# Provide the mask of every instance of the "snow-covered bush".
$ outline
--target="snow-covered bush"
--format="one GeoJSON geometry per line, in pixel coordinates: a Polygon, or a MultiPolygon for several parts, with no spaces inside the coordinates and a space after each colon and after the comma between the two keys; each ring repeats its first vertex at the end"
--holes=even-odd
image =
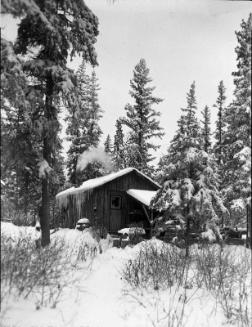
{"type": "Polygon", "coordinates": [[[95,257],[97,253],[101,252],[99,242],[95,238],[90,228],[80,232],[79,230],[69,229],[61,229],[52,235],[52,241],[59,242],[64,239],[65,245],[65,249],[64,249],[66,257],[68,257],[72,264],[74,265],[78,264],[78,261],[86,261],[95,257]]]}
{"type": "Polygon", "coordinates": [[[171,287],[175,283],[181,285],[183,284],[187,266],[187,262],[183,251],[176,247],[154,239],[146,242],[139,243],[139,250],[134,258],[129,260],[124,267],[122,274],[125,281],[134,287],[150,287],[155,289],[171,287]]]}
{"type": "Polygon", "coordinates": [[[212,229],[208,229],[207,231],[201,233],[200,236],[200,241],[206,243],[212,243],[216,241],[216,237],[212,229]]]}
{"type": "Polygon", "coordinates": [[[120,236],[122,237],[126,237],[125,240],[131,244],[136,244],[142,241],[143,241],[143,236],[146,234],[145,230],[141,227],[131,226],[133,227],[130,227],[124,228],[118,231],[118,234],[122,235],[120,236]]]}
{"type": "Polygon", "coordinates": [[[102,245],[96,241],[88,231],[80,232],[76,230],[61,229],[52,235],[50,245],[44,248],[37,248],[35,243],[36,235],[35,229],[30,227],[17,227],[10,223],[2,223],[1,238],[1,301],[7,301],[10,296],[21,296],[25,298],[30,297],[35,301],[37,307],[49,305],[55,307],[60,298],[63,289],[69,285],[69,279],[73,284],[75,281],[73,275],[76,270],[75,268],[81,265],[84,269],[88,269],[93,258],[101,251],[102,247],[106,247],[109,240],[104,241],[102,245]]]}

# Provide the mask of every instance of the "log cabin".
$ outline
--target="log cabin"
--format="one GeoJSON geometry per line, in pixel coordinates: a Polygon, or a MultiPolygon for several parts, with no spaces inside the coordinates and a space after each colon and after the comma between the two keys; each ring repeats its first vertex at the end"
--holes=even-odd
{"type": "Polygon", "coordinates": [[[116,233],[121,229],[126,227],[135,226],[143,227],[147,232],[150,231],[151,222],[154,214],[150,208],[150,203],[160,186],[150,178],[135,168],[126,168],[117,172],[93,179],[87,180],[79,187],[72,187],[57,194],[56,199],[59,206],[62,211],[62,227],[74,228],[77,221],[81,218],[88,218],[91,224],[98,226],[105,227],[109,233],[116,233]]]}

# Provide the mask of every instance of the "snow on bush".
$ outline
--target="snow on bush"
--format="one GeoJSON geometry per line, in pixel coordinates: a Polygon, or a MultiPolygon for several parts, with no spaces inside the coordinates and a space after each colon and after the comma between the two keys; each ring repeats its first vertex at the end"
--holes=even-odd
{"type": "Polygon", "coordinates": [[[212,229],[207,230],[206,232],[202,232],[200,236],[201,236],[201,239],[207,241],[211,243],[216,241],[216,237],[212,229]]]}
{"type": "Polygon", "coordinates": [[[52,240],[61,241],[59,240],[63,239],[65,243],[65,248],[66,254],[70,257],[72,262],[81,258],[85,261],[89,257],[94,257],[99,252],[99,243],[92,236],[89,229],[85,230],[81,232],[77,230],[64,228],[65,229],[61,229],[52,235],[52,240]]]}
{"type": "MultiPolygon", "coordinates": [[[[51,235],[51,240],[60,242],[63,240],[65,244],[66,250],[69,254],[70,252],[73,256],[78,253],[79,249],[84,247],[89,248],[89,253],[92,257],[96,254],[107,249],[112,246],[112,238],[108,235],[106,239],[101,240],[101,239],[97,237],[96,232],[91,228],[86,229],[81,232],[74,229],[60,228],[59,230],[51,235]]],[[[17,226],[11,223],[1,222],[1,235],[11,239],[12,241],[16,241],[21,238],[22,239],[29,237],[34,241],[39,238],[40,234],[34,227],[17,226]]]]}
{"type": "Polygon", "coordinates": [[[53,242],[48,246],[44,248],[36,248],[33,236],[30,234],[21,233],[14,239],[4,234],[1,235],[1,301],[5,303],[10,296],[19,297],[21,296],[25,298],[30,297],[34,299],[37,308],[43,305],[51,305],[55,307],[63,288],[67,285],[66,275],[68,278],[71,271],[71,266],[68,259],[65,255],[64,250],[64,242],[53,242]]]}
{"type": "Polygon", "coordinates": [[[36,239],[37,239],[39,232],[38,233],[34,227],[29,227],[17,226],[12,223],[6,222],[1,222],[1,237],[4,236],[13,240],[13,241],[17,241],[20,238],[24,238],[24,235],[30,237],[35,240],[36,239]]]}
{"type": "Polygon", "coordinates": [[[99,253],[111,246],[111,241],[109,237],[101,243],[96,240],[92,235],[92,231],[86,230],[82,232],[75,230],[61,229],[51,235],[51,241],[50,245],[44,248],[37,248],[35,241],[40,235],[33,227],[18,227],[10,223],[1,223],[1,287],[2,291],[1,296],[1,301],[7,301],[10,296],[33,297],[38,308],[43,305],[47,305],[56,306],[63,289],[70,284],[75,282],[74,275],[77,267],[81,267],[85,270],[89,269],[93,258],[99,253]]]}
{"type": "Polygon", "coordinates": [[[194,247],[193,254],[193,265],[195,279],[194,280],[194,284],[201,288],[207,289],[215,299],[217,304],[221,307],[228,321],[238,326],[251,326],[251,251],[242,246],[222,246],[217,244],[213,245],[205,244],[201,249],[194,247]]]}
{"type": "Polygon", "coordinates": [[[127,227],[129,228],[124,228],[118,231],[118,233],[123,235],[125,234],[129,235],[133,235],[137,234],[142,235],[146,234],[144,229],[140,227],[127,227]]]}
{"type": "Polygon", "coordinates": [[[139,243],[135,248],[135,255],[129,260],[125,266],[122,274],[125,281],[129,283],[133,287],[143,287],[156,289],[169,287],[169,286],[176,282],[182,285],[184,274],[186,261],[183,257],[184,255],[182,251],[176,247],[153,238],[152,240],[139,243]]]}
{"type": "MultiPolygon", "coordinates": [[[[171,293],[175,302],[176,295],[181,294],[181,289],[187,289],[192,290],[193,294],[208,292],[208,297],[212,297],[217,306],[217,309],[223,312],[228,322],[237,326],[250,326],[251,322],[251,251],[242,246],[222,246],[218,244],[207,244],[193,245],[190,250],[191,256],[186,258],[184,251],[170,244],[166,244],[159,240],[154,239],[140,243],[131,250],[131,258],[126,262],[122,271],[122,276],[124,280],[132,289],[147,290],[148,292],[152,289],[157,290],[166,290],[171,293]]],[[[214,235],[210,229],[205,235],[210,240],[214,235]]],[[[139,301],[145,301],[141,297],[139,301]]],[[[187,300],[184,304],[188,304],[187,300]]],[[[170,310],[174,310],[173,306],[170,310]]]]}
{"type": "Polygon", "coordinates": [[[232,201],[231,202],[231,209],[235,211],[239,211],[238,212],[245,210],[246,204],[244,199],[238,198],[240,199],[236,199],[232,201]]]}

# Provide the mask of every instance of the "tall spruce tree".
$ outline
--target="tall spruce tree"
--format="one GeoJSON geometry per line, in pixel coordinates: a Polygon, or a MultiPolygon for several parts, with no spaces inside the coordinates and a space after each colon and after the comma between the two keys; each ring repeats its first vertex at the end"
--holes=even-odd
{"type": "MultiPolygon", "coordinates": [[[[3,69],[1,78],[1,95],[2,112],[1,129],[2,133],[1,156],[1,175],[5,185],[2,212],[3,216],[8,215],[8,211],[14,223],[25,224],[30,224],[34,222],[39,213],[38,210],[41,204],[41,192],[38,166],[41,162],[41,155],[42,141],[40,129],[41,125],[40,117],[42,113],[43,103],[41,91],[36,88],[36,84],[23,72],[23,67],[24,61],[15,54],[11,43],[1,39],[2,45],[1,49],[3,69]],[[10,207],[5,210],[6,206],[10,207]]],[[[53,159],[57,164],[57,172],[52,174],[53,181],[51,184],[53,190],[50,194],[50,203],[54,203],[54,197],[64,182],[62,163],[60,156],[61,143],[58,138],[57,145],[57,150],[53,159]]]]}
{"type": "Polygon", "coordinates": [[[233,224],[244,224],[246,220],[246,202],[251,193],[251,42],[252,20],[252,13],[246,21],[242,20],[241,29],[236,33],[238,45],[235,49],[237,57],[237,71],[233,73],[235,86],[234,95],[234,100],[226,110],[225,115],[226,130],[223,137],[223,143],[225,154],[225,160],[223,164],[224,180],[222,189],[226,205],[231,209],[231,218],[233,224]]]}
{"type": "Polygon", "coordinates": [[[202,135],[203,141],[202,139],[203,144],[203,148],[206,153],[209,153],[211,149],[211,131],[210,126],[211,120],[210,111],[208,106],[205,106],[203,111],[202,112],[201,111],[203,120],[201,121],[202,125],[203,125],[201,129],[202,135]]]}
{"type": "MultiPolygon", "coordinates": [[[[5,197],[4,202],[8,202],[8,206],[12,208],[12,212],[7,208],[13,218],[19,219],[19,223],[23,223],[28,222],[28,216],[35,216],[37,213],[38,203],[40,196],[37,163],[38,165],[41,143],[41,138],[38,130],[40,114],[42,103],[40,90],[35,89],[22,69],[24,61],[15,54],[12,43],[1,38],[1,57],[2,61],[1,80],[1,159],[1,178],[5,185],[4,192],[5,197]]],[[[2,210],[3,216],[8,213],[2,210]]],[[[2,205],[3,210],[7,206],[2,205]]]]}
{"type": "Polygon", "coordinates": [[[109,134],[108,134],[104,143],[104,151],[109,154],[111,154],[113,150],[113,148],[111,138],[109,134]]]}
{"type": "Polygon", "coordinates": [[[116,125],[116,130],[114,138],[113,158],[114,164],[116,168],[116,169],[120,170],[121,169],[126,168],[125,154],[124,143],[124,136],[121,121],[118,119],[117,118],[116,125]]]}
{"type": "Polygon", "coordinates": [[[96,65],[96,56],[94,46],[98,32],[98,22],[96,17],[88,8],[83,1],[79,0],[73,2],[68,0],[59,1],[33,0],[41,14],[31,11],[26,12],[19,25],[17,40],[15,46],[15,52],[28,57],[23,67],[26,72],[34,79],[37,88],[41,93],[43,101],[42,112],[40,121],[41,135],[43,142],[42,151],[41,155],[42,159],[40,167],[42,179],[42,203],[40,213],[40,219],[42,234],[42,246],[47,245],[50,241],[50,233],[49,224],[50,216],[49,197],[50,193],[49,184],[49,173],[56,147],[57,137],[59,129],[58,115],[59,109],[59,96],[72,90],[75,84],[74,72],[67,67],[68,54],[72,57],[76,54],[81,54],[85,60],[93,65],[96,65]],[[35,48],[32,56],[26,56],[35,48]]]}
{"type": "Polygon", "coordinates": [[[193,83],[187,96],[187,107],[182,109],[182,114],[178,122],[178,129],[170,144],[165,162],[168,164],[165,170],[166,175],[163,179],[162,186],[155,197],[152,202],[152,207],[157,210],[165,210],[164,220],[174,217],[178,218],[185,223],[185,239],[187,246],[187,255],[189,250],[188,243],[188,237],[190,229],[194,228],[199,231],[205,228],[213,230],[217,237],[220,237],[217,225],[219,220],[218,216],[219,212],[226,212],[218,191],[218,185],[214,167],[214,160],[202,148],[201,136],[199,123],[196,117],[196,112],[195,83],[193,83]]]}
{"type": "Polygon", "coordinates": [[[90,81],[89,94],[90,107],[89,105],[90,114],[89,118],[90,122],[89,127],[89,131],[88,133],[90,137],[90,143],[91,143],[93,147],[97,147],[99,143],[101,135],[102,135],[102,131],[98,123],[102,116],[102,111],[99,104],[98,96],[98,92],[100,88],[96,74],[94,69],[92,70],[90,81]]]}
{"type": "Polygon", "coordinates": [[[149,162],[155,158],[150,154],[150,150],[157,150],[160,146],[153,143],[151,140],[156,137],[161,138],[164,134],[161,127],[160,127],[158,118],[161,114],[153,109],[153,105],[160,103],[163,100],[154,96],[153,93],[155,87],[150,87],[149,84],[152,80],[149,76],[149,70],[144,59],[141,59],[133,71],[133,78],[130,82],[131,89],[129,93],[136,103],[133,105],[127,104],[125,108],[126,112],[126,117],[122,118],[122,124],[126,125],[129,129],[129,133],[127,151],[127,155],[130,165],[148,174],[149,162]]]}
{"type": "Polygon", "coordinates": [[[195,94],[195,82],[193,82],[187,95],[187,106],[186,108],[182,108],[182,112],[184,112],[184,114],[179,122],[179,129],[183,129],[185,137],[185,142],[188,147],[199,147],[201,142],[199,135],[200,135],[199,123],[196,117],[197,106],[195,94]],[[184,127],[181,125],[185,125],[184,127]]]}
{"type": "Polygon", "coordinates": [[[69,181],[74,185],[77,186],[87,179],[97,177],[96,171],[98,168],[96,164],[89,164],[83,172],[77,171],[77,164],[79,155],[93,147],[97,147],[102,132],[98,124],[98,122],[101,117],[101,111],[98,100],[98,94],[99,86],[95,72],[93,70],[91,77],[86,73],[86,67],[84,59],[76,73],[77,77],[77,85],[73,94],[68,97],[69,116],[65,119],[68,123],[67,131],[68,139],[71,143],[68,152],[67,168],[69,181]],[[76,95],[77,101],[72,99],[76,95]]]}
{"type": "Polygon", "coordinates": [[[67,172],[70,183],[74,185],[78,185],[77,167],[78,157],[83,152],[88,149],[88,144],[86,144],[86,131],[87,113],[89,112],[88,93],[89,81],[89,77],[86,72],[86,64],[84,59],[81,64],[76,73],[76,87],[72,93],[66,95],[66,104],[68,108],[68,114],[66,118],[67,126],[66,132],[67,136],[67,140],[71,143],[67,154],[67,172]]]}
{"type": "Polygon", "coordinates": [[[167,154],[161,156],[158,162],[157,167],[154,172],[153,176],[152,176],[155,181],[161,185],[166,177],[166,169],[169,163],[167,154]]]}
{"type": "Polygon", "coordinates": [[[216,123],[215,138],[216,142],[214,146],[214,153],[217,159],[217,162],[219,166],[219,170],[221,167],[224,159],[223,146],[223,138],[225,126],[225,119],[224,115],[225,111],[225,103],[226,97],[225,92],[226,90],[223,81],[221,81],[218,86],[218,95],[215,106],[216,107],[218,111],[217,116],[218,117],[216,123]]]}

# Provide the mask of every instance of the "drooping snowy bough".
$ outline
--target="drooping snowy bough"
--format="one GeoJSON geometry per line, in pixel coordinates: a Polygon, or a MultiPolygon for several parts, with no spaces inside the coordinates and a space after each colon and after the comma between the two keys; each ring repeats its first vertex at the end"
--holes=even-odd
{"type": "Polygon", "coordinates": [[[196,110],[195,87],[195,83],[193,83],[187,97],[187,108],[181,110],[185,112],[178,121],[178,129],[171,143],[166,156],[166,166],[164,167],[162,188],[157,193],[151,204],[153,209],[166,211],[166,219],[170,219],[170,217],[181,219],[188,224],[189,219],[197,230],[213,230],[217,238],[221,237],[219,232],[218,225],[229,214],[223,203],[218,190],[218,177],[216,163],[212,155],[203,150],[203,147],[199,124],[195,114],[196,110]]]}
{"type": "Polygon", "coordinates": [[[189,148],[186,152],[183,161],[177,162],[176,165],[172,163],[167,167],[167,174],[162,187],[157,193],[152,203],[153,208],[160,211],[165,210],[169,216],[176,217],[185,221],[189,218],[193,221],[194,225],[201,229],[212,229],[217,236],[220,237],[217,226],[220,221],[220,218],[228,215],[228,211],[224,206],[217,187],[217,176],[213,167],[214,163],[212,157],[202,150],[198,150],[194,148],[189,148]]]}

